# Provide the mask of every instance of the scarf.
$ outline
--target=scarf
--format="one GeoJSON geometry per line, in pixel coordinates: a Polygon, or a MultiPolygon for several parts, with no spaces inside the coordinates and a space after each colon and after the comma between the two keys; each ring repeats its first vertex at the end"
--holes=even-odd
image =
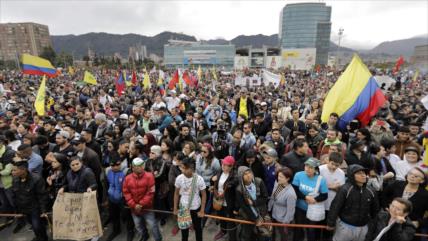
{"type": "Polygon", "coordinates": [[[328,141],[327,137],[324,141],[324,145],[326,146],[335,145],[341,144],[341,141],[338,139],[335,140],[331,142],[332,141],[328,141]]]}

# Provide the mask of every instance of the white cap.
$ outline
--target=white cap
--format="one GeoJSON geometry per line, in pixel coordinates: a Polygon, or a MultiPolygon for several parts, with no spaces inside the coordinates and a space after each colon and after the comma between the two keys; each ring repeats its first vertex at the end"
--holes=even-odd
{"type": "Polygon", "coordinates": [[[128,120],[128,115],[126,114],[122,114],[118,117],[121,119],[128,120]]]}
{"type": "Polygon", "coordinates": [[[265,102],[261,102],[261,106],[267,106],[267,103],[265,102]]]}
{"type": "Polygon", "coordinates": [[[138,157],[136,158],[134,158],[132,162],[133,166],[141,166],[145,164],[145,161],[142,159],[138,157]]]}

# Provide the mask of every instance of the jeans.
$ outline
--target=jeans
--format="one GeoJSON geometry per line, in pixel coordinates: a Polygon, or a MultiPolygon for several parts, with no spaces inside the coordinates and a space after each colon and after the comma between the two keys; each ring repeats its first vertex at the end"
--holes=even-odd
{"type": "Polygon", "coordinates": [[[38,241],[48,241],[48,236],[47,236],[45,224],[40,216],[41,214],[39,210],[32,210],[32,212],[24,215],[28,223],[30,223],[32,226],[33,231],[38,241]]]}
{"type": "Polygon", "coordinates": [[[161,241],[162,239],[158,224],[156,220],[155,215],[153,212],[146,212],[141,215],[138,215],[132,214],[132,216],[135,226],[136,230],[140,233],[144,233],[144,229],[142,226],[144,225],[143,218],[147,225],[148,225],[148,229],[151,231],[155,241],[161,241]]]}
{"type": "MultiPolygon", "coordinates": [[[[198,210],[190,210],[190,212],[192,220],[192,224],[195,231],[196,241],[201,241],[203,240],[202,223],[202,219],[196,214],[199,212],[199,208],[198,210]]],[[[182,229],[181,231],[182,237],[182,241],[188,241],[189,231],[189,229],[182,229]]]]}

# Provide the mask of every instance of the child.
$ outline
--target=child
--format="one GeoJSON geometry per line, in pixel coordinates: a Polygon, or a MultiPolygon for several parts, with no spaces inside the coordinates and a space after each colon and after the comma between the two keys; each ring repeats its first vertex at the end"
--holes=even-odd
{"type": "MultiPolygon", "coordinates": [[[[202,226],[202,218],[204,217],[204,213],[206,200],[205,183],[202,177],[194,173],[194,163],[193,159],[189,158],[184,158],[181,162],[179,166],[182,173],[177,177],[175,182],[174,205],[174,214],[177,215],[179,210],[179,207],[184,208],[190,208],[191,219],[196,236],[196,241],[203,241],[202,226]],[[202,199],[197,193],[200,192],[202,199]]],[[[188,241],[189,229],[181,229],[182,237],[182,241],[188,241]]]]}

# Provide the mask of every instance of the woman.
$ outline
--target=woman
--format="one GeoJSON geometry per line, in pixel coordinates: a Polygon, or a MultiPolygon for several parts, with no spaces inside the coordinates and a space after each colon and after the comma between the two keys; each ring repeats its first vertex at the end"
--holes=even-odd
{"type": "Polygon", "coordinates": [[[169,139],[164,139],[160,141],[161,145],[161,148],[162,154],[167,154],[171,156],[172,156],[173,152],[173,142],[169,139]]]}
{"type": "MultiPolygon", "coordinates": [[[[213,189],[213,193],[214,201],[213,206],[216,211],[217,209],[217,215],[222,217],[235,218],[235,214],[233,212],[235,209],[235,190],[237,183],[236,174],[233,170],[235,163],[235,159],[231,156],[226,156],[222,161],[222,165],[221,170],[216,175],[212,177],[211,182],[213,189]]],[[[236,223],[232,222],[220,221],[220,231],[214,236],[214,240],[218,240],[228,234],[229,241],[236,241],[236,223]]]]}
{"type": "MultiPolygon", "coordinates": [[[[279,223],[289,224],[294,219],[295,209],[297,198],[296,194],[292,186],[289,182],[293,176],[291,169],[284,167],[277,171],[276,176],[276,182],[268,205],[268,209],[272,214],[273,221],[279,223]]],[[[275,227],[275,229],[273,241],[278,236],[280,241],[288,241],[288,231],[286,227],[275,227]]]]}
{"type": "Polygon", "coordinates": [[[154,145],[156,145],[156,140],[152,133],[146,133],[143,137],[142,141],[143,147],[143,151],[146,156],[149,156],[150,154],[150,148],[154,145]]]}
{"type": "Polygon", "coordinates": [[[382,202],[383,207],[387,208],[394,198],[401,197],[408,200],[412,203],[413,209],[409,214],[409,218],[410,218],[417,229],[417,233],[420,232],[420,227],[424,218],[424,214],[428,209],[428,207],[426,203],[428,199],[428,192],[425,188],[427,184],[427,178],[423,170],[417,167],[412,167],[409,171],[406,176],[406,181],[396,181],[384,189],[383,194],[382,202]]]}
{"type": "Polygon", "coordinates": [[[264,237],[256,229],[260,227],[260,223],[264,222],[267,212],[267,201],[268,197],[267,190],[262,180],[262,179],[255,177],[251,169],[245,166],[240,166],[238,169],[238,184],[235,190],[236,192],[235,196],[238,212],[241,217],[241,219],[249,221],[256,222],[256,227],[253,225],[248,225],[242,224],[239,236],[241,241],[247,241],[264,240],[264,237]]]}
{"type": "MultiPolygon", "coordinates": [[[[323,177],[319,175],[318,167],[320,163],[316,158],[310,158],[305,162],[304,171],[298,172],[294,176],[292,184],[295,191],[298,199],[296,205],[297,207],[295,211],[295,222],[299,224],[321,224],[323,220],[319,221],[312,221],[307,218],[308,205],[312,204],[316,204],[325,201],[328,197],[328,189],[326,181],[323,177]],[[318,190],[315,190],[317,185],[318,180],[320,182],[318,190]]],[[[307,229],[307,240],[319,240],[320,236],[320,231],[312,229],[307,229]]],[[[294,235],[294,240],[297,241],[303,240],[304,234],[302,229],[296,229],[294,235]]]]}
{"type": "Polygon", "coordinates": [[[70,169],[67,173],[65,183],[63,187],[59,189],[58,194],[63,194],[64,192],[77,193],[91,192],[92,191],[97,190],[97,183],[93,171],[89,168],[83,165],[81,158],[77,156],[73,156],[70,161],[70,169]]]}
{"type": "Polygon", "coordinates": [[[59,190],[59,189],[63,187],[65,183],[66,176],[68,169],[68,158],[64,154],[58,153],[54,153],[51,155],[47,155],[46,159],[50,162],[51,166],[48,176],[46,180],[48,186],[47,186],[49,194],[49,208],[51,208],[52,207],[54,203],[59,190]]]}
{"type": "MultiPolygon", "coordinates": [[[[167,211],[168,202],[168,191],[169,193],[168,176],[170,165],[162,160],[162,152],[161,147],[157,145],[152,145],[149,157],[145,165],[145,171],[152,172],[155,178],[155,190],[156,190],[154,199],[153,204],[154,202],[154,209],[157,209],[167,211]]],[[[161,221],[161,225],[164,225],[166,222],[166,215],[156,215],[161,221]]]]}
{"type": "Polygon", "coordinates": [[[368,151],[368,147],[370,146],[372,141],[371,139],[371,135],[370,131],[366,128],[361,128],[357,130],[356,137],[358,140],[364,142],[365,148],[365,149],[363,150],[368,151]]]}
{"type": "Polygon", "coordinates": [[[199,140],[205,137],[206,136],[211,136],[207,122],[204,120],[203,119],[200,123],[200,125],[198,127],[197,135],[197,139],[199,140]]]}
{"type": "Polygon", "coordinates": [[[102,163],[103,167],[106,167],[110,166],[110,163],[113,158],[114,157],[118,155],[116,149],[117,151],[117,147],[118,148],[115,142],[113,141],[107,141],[106,143],[106,147],[108,147],[103,150],[103,158],[102,163]]]}
{"type": "Polygon", "coordinates": [[[182,152],[186,155],[185,156],[189,157],[193,159],[195,155],[195,144],[192,142],[185,142],[185,144],[184,144],[182,152]]]}
{"type": "Polygon", "coordinates": [[[423,169],[422,170],[426,171],[425,168],[421,168],[423,167],[423,161],[420,161],[420,151],[418,147],[416,146],[407,146],[404,151],[404,159],[401,161],[397,162],[396,166],[395,164],[396,178],[398,180],[406,180],[404,175],[407,175],[408,171],[414,167],[418,167],[423,169]]]}
{"type": "Polygon", "coordinates": [[[166,127],[163,132],[163,136],[161,137],[161,141],[165,139],[167,139],[174,140],[178,135],[179,134],[176,128],[171,125],[167,127],[166,127]]]}
{"type": "Polygon", "coordinates": [[[317,153],[318,148],[320,144],[324,139],[322,135],[320,134],[319,129],[316,125],[312,124],[310,124],[307,129],[308,131],[306,137],[306,139],[308,143],[309,148],[311,149],[312,153],[317,153]]]}

